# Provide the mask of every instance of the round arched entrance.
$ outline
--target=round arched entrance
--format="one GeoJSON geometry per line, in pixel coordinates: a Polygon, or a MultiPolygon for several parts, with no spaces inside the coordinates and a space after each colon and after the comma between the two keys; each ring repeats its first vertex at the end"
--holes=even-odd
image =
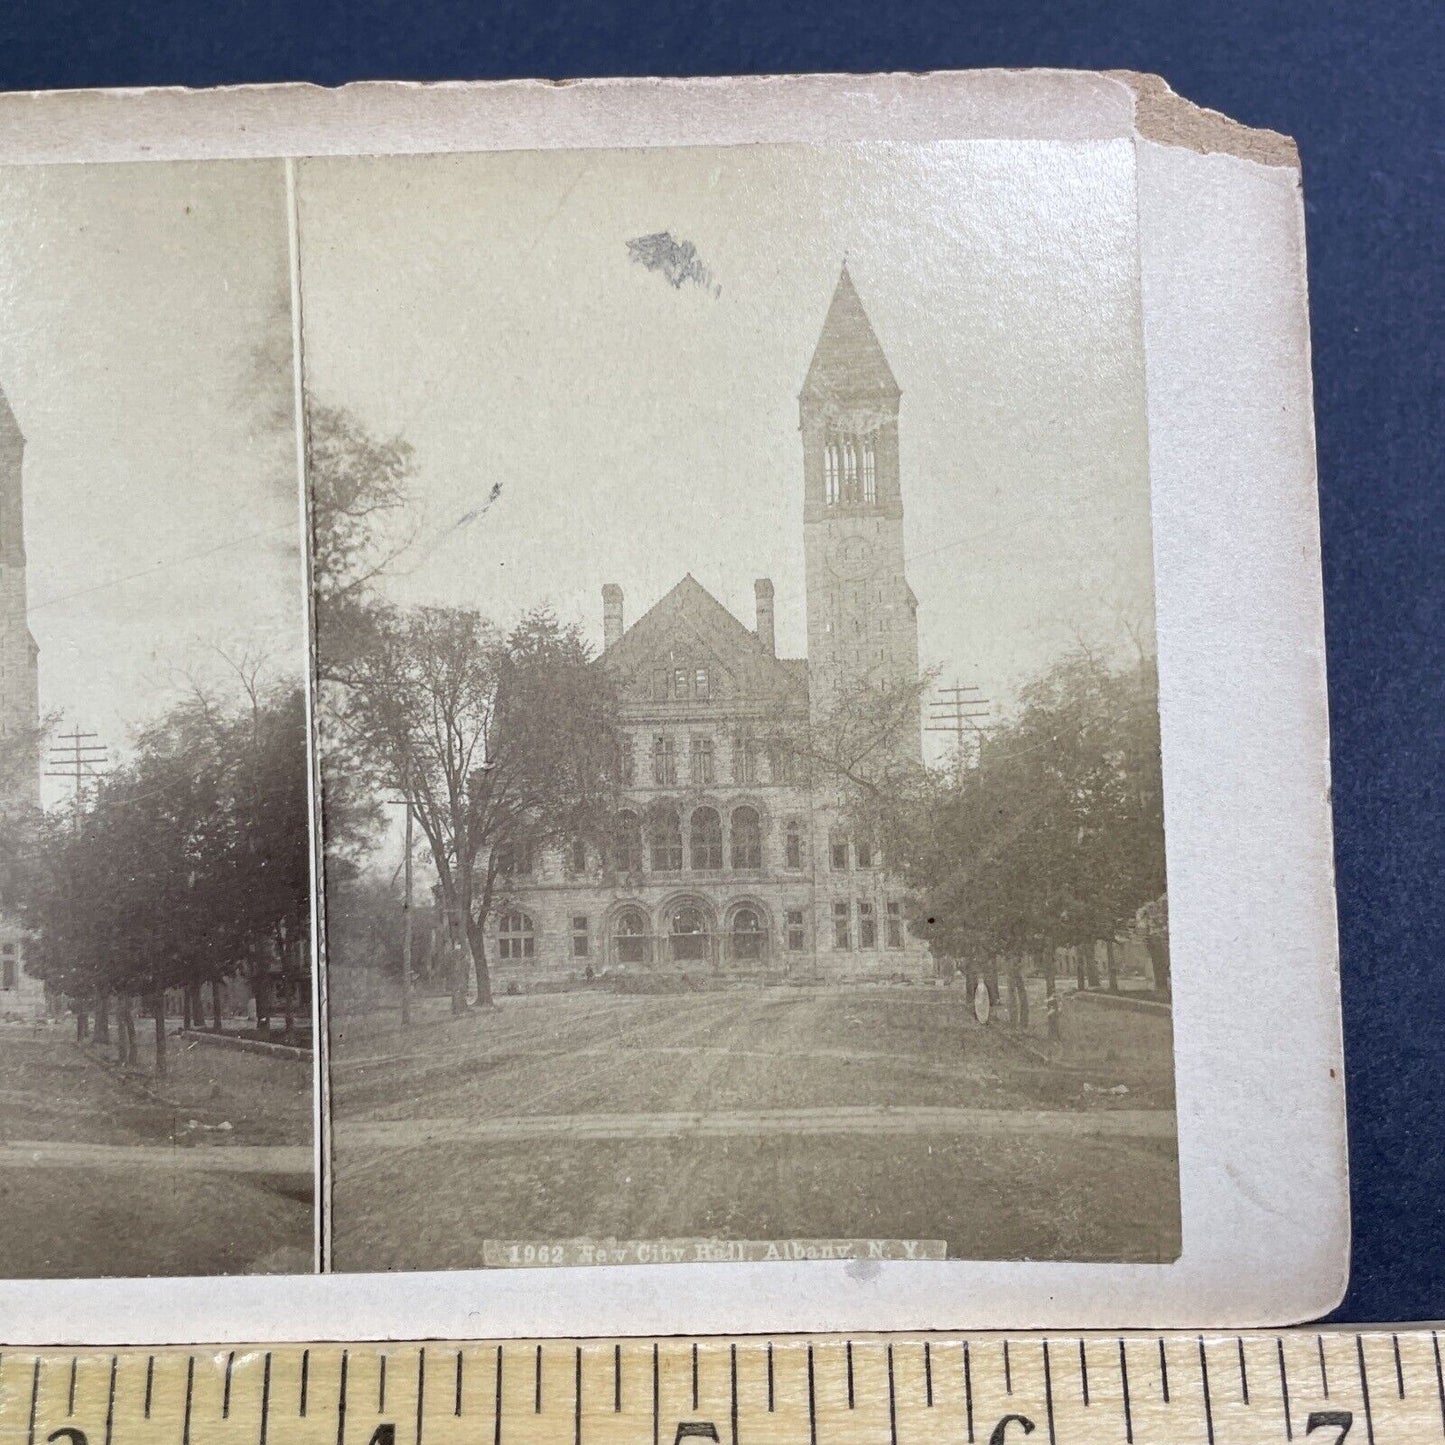
{"type": "Polygon", "coordinates": [[[717,957],[715,915],[705,900],[694,896],[681,896],[673,899],[663,909],[660,921],[665,934],[663,940],[666,960],[675,964],[684,965],[713,962],[717,957]]]}
{"type": "Polygon", "coordinates": [[[612,963],[624,966],[650,963],[651,959],[651,932],[647,915],[641,906],[629,904],[617,909],[610,920],[609,933],[609,947],[612,963]]]}
{"type": "Polygon", "coordinates": [[[744,965],[764,964],[772,954],[772,925],[768,910],[757,900],[745,898],[736,901],[727,908],[725,919],[725,953],[728,961],[744,965]]]}

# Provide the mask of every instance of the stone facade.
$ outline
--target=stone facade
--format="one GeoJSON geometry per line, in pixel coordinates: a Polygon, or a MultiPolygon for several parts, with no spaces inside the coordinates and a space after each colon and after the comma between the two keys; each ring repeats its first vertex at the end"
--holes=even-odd
{"type": "MultiPolygon", "coordinates": [[[[918,679],[916,602],[905,578],[897,430],[900,392],[845,267],[800,396],[808,659],[776,657],[773,584],[756,581],[754,627],[748,629],[689,575],[628,628],[624,593],[615,583],[603,588],[604,651],[599,659],[618,695],[623,744],[622,787],[612,836],[601,847],[580,839],[564,850],[505,859],[505,881],[491,916],[487,953],[499,987],[581,974],[666,968],[823,978],[918,975],[932,968],[926,947],[906,932],[902,894],[870,840],[850,835],[834,797],[806,779],[799,742],[841,689],[863,682],[909,685],[918,679]]],[[[903,745],[914,760],[921,755],[921,723],[903,745]]]]}
{"type": "MultiPolygon", "coordinates": [[[[0,749],[8,752],[18,740],[33,738],[39,723],[38,651],[28,625],[22,474],[25,440],[5,396],[0,391],[0,749]]],[[[44,986],[24,971],[24,936],[16,920],[4,913],[6,883],[0,858],[0,1020],[44,1016],[46,1005],[44,986]]],[[[0,811],[36,808],[39,804],[39,758],[30,767],[20,763],[17,775],[0,777],[0,811]]]]}

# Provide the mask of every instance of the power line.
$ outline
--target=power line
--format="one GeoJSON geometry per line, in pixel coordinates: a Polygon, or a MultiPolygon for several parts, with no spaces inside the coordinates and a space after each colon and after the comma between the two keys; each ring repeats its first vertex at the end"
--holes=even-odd
{"type": "Polygon", "coordinates": [[[978,686],[955,683],[938,689],[942,697],[928,704],[930,712],[924,731],[952,733],[955,739],[957,765],[960,770],[969,766],[976,766],[989,712],[990,700],[975,695],[981,690],[978,686]]]}
{"type": "Polygon", "coordinates": [[[100,777],[97,769],[104,767],[109,761],[109,750],[103,745],[89,740],[98,738],[99,734],[92,732],[77,731],[58,735],[58,742],[50,746],[48,764],[44,776],[72,780],[75,792],[75,816],[78,829],[82,808],[84,785],[87,780],[100,777]]]}

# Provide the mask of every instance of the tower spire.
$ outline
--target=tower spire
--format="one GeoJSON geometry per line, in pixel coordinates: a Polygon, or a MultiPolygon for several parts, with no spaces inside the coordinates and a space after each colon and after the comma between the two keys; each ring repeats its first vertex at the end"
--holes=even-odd
{"type": "Polygon", "coordinates": [[[896,400],[901,393],[851,277],[845,256],[823,327],[803,385],[802,397],[850,402],[870,400],[896,400]]]}

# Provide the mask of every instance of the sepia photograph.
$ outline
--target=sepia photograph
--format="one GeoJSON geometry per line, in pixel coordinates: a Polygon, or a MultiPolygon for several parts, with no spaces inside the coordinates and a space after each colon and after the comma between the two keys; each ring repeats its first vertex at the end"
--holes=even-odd
{"type": "Polygon", "coordinates": [[[311,890],[303,502],[298,482],[288,210],[281,162],[40,165],[0,167],[0,1276],[18,1279],[307,1272],[314,1266],[315,1208],[311,890]]]}
{"type": "Polygon", "coordinates": [[[304,160],[296,177],[326,914],[332,1268],[359,1271],[852,1259],[1172,1263],[1182,1246],[1136,166],[1122,138],[568,150],[304,160]]]}

